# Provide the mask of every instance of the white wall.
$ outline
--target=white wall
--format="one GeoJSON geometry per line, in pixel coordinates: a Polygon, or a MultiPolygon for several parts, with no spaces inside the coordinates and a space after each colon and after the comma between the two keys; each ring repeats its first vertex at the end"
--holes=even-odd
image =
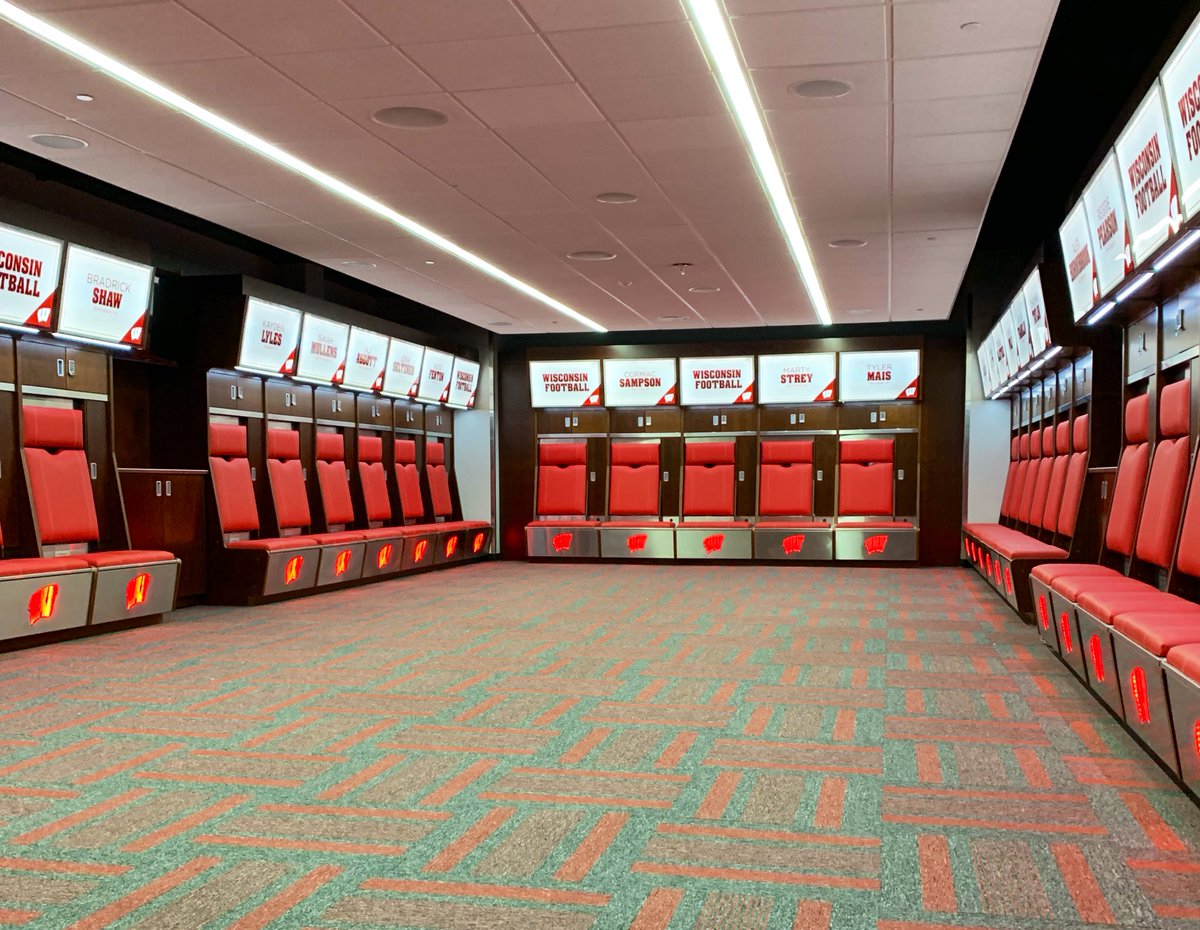
{"type": "Polygon", "coordinates": [[[1011,412],[1008,400],[975,400],[969,403],[967,426],[966,498],[964,518],[968,522],[996,522],[999,518],[999,511],[1009,464],[1011,412]]]}
{"type": "Polygon", "coordinates": [[[463,515],[463,519],[493,522],[493,465],[494,454],[492,420],[493,414],[490,409],[474,409],[466,411],[456,411],[454,415],[454,464],[463,515]]]}

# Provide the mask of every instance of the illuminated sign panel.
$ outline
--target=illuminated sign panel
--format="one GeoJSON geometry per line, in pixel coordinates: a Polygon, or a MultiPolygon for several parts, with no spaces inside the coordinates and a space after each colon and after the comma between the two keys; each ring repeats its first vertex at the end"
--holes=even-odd
{"type": "Polygon", "coordinates": [[[1133,260],[1135,265],[1142,263],[1156,249],[1180,228],[1183,220],[1175,171],[1166,121],[1166,112],[1160,86],[1156,83],[1143,101],[1123,133],[1119,136],[1115,147],[1131,234],[1133,260]]]}
{"type": "Polygon", "coordinates": [[[764,355],[758,357],[758,398],[761,405],[778,404],[832,402],[837,400],[837,353],[824,353],[764,355]]]}
{"type": "Polygon", "coordinates": [[[146,325],[153,286],[154,268],[70,244],[67,248],[57,329],[62,334],[106,343],[136,346],[145,345],[146,325]]]}
{"type": "Polygon", "coordinates": [[[392,338],[389,342],[387,366],[384,379],[383,394],[394,397],[414,399],[418,396],[424,351],[423,347],[400,339],[392,338]]]}
{"type": "Polygon", "coordinates": [[[916,349],[866,352],[844,352],[839,354],[839,390],[843,401],[872,401],[915,400],[920,397],[920,352],[916,349]]]}
{"type": "Polygon", "coordinates": [[[755,397],[755,361],[753,356],[739,357],[691,358],[681,358],[679,365],[681,393],[681,403],[685,405],[704,405],[753,404],[755,397]]]}
{"type": "Polygon", "coordinates": [[[296,356],[299,342],[303,314],[297,310],[251,297],[247,301],[237,367],[272,375],[295,375],[296,356]]]}
{"type": "Polygon", "coordinates": [[[345,376],[342,383],[345,387],[359,390],[382,391],[386,372],[389,343],[388,337],[357,327],[351,327],[345,367],[345,376]]]}
{"type": "Polygon", "coordinates": [[[1096,277],[1093,298],[1098,299],[1106,295],[1133,270],[1131,235],[1121,183],[1121,174],[1115,154],[1109,154],[1084,191],[1083,200],[1088,221],[1096,277]]]}
{"type": "Polygon", "coordinates": [[[600,406],[602,401],[601,361],[597,359],[578,360],[530,361],[529,366],[531,405],[537,409],[600,406]]]}
{"type": "Polygon", "coordinates": [[[424,361],[417,394],[418,399],[429,402],[447,403],[450,397],[451,385],[451,374],[454,363],[454,355],[427,348],[424,354],[424,361]]]}
{"type": "Polygon", "coordinates": [[[666,405],[674,406],[679,404],[675,358],[659,358],[655,359],[604,359],[603,364],[603,380],[606,405],[610,407],[642,407],[666,405]]]}
{"type": "Polygon", "coordinates": [[[48,329],[51,324],[52,311],[60,282],[63,244],[59,241],[0,224],[0,323],[44,329],[48,329]]]}
{"type": "Polygon", "coordinates": [[[315,382],[342,385],[345,376],[350,326],[305,312],[301,333],[300,344],[297,356],[297,377],[315,382]]]}

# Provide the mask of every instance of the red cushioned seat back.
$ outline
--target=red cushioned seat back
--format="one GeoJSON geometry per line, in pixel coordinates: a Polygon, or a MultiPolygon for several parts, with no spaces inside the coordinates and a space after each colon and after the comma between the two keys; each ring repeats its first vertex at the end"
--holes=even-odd
{"type": "Polygon", "coordinates": [[[1052,533],[1056,532],[1060,517],[1064,491],[1067,479],[1071,454],[1071,423],[1064,421],[1055,428],[1055,455],[1052,466],[1052,471],[1040,525],[1044,529],[1052,533]]]}
{"type": "Polygon", "coordinates": [[[660,512],[659,443],[615,442],[611,446],[609,494],[609,514],[621,516],[658,516],[660,512]]]}
{"type": "Polygon", "coordinates": [[[416,447],[415,440],[398,440],[394,440],[395,470],[402,511],[402,515],[405,520],[414,519],[423,519],[425,511],[416,461],[416,447]]]}
{"type": "Polygon", "coordinates": [[[1017,476],[1020,465],[1020,445],[1018,437],[1013,437],[1010,446],[1010,462],[1008,468],[1001,502],[1000,513],[1002,517],[1009,517],[1012,513],[1014,492],[1017,484],[1017,476]]]}
{"type": "Polygon", "coordinates": [[[391,504],[388,492],[386,473],[383,463],[383,439],[379,436],[360,434],[358,441],[358,469],[367,520],[372,523],[387,522],[392,518],[391,504]]]}
{"type": "Polygon", "coordinates": [[[256,532],[260,526],[253,482],[247,452],[247,433],[245,425],[228,423],[210,423],[209,428],[209,469],[212,482],[221,533],[256,532]]]}
{"type": "Polygon", "coordinates": [[[842,516],[891,516],[894,511],[894,439],[883,439],[840,440],[839,465],[838,514],[842,516]]]}
{"type": "Polygon", "coordinates": [[[537,511],[538,515],[571,516],[587,516],[587,442],[552,443],[542,442],[538,446],[537,511]]]}
{"type": "Polygon", "coordinates": [[[1021,434],[1018,438],[1018,460],[1012,496],[1009,502],[1009,516],[1015,519],[1019,512],[1028,478],[1030,465],[1029,456],[1029,434],[1021,434]]]}
{"type": "Polygon", "coordinates": [[[345,464],[345,437],[339,432],[317,432],[316,437],[316,467],[321,501],[327,526],[344,526],[355,522],[347,468],[345,464]]]}
{"type": "Polygon", "coordinates": [[[46,544],[90,543],[99,539],[99,533],[89,470],[85,451],[82,412],[74,409],[25,405],[23,409],[24,437],[24,460],[40,542],[46,544]]]}
{"type": "Polygon", "coordinates": [[[311,519],[303,470],[300,460],[300,439],[298,431],[284,428],[267,428],[267,460],[269,480],[274,508],[280,531],[304,529],[310,525],[311,519]]]}
{"type": "Polygon", "coordinates": [[[1200,456],[1197,456],[1191,477],[1191,484],[1184,510],[1176,561],[1176,565],[1181,572],[1194,577],[1200,577],[1200,456]]]}
{"type": "Polygon", "coordinates": [[[1029,460],[1027,464],[1026,473],[1021,495],[1017,508],[1016,516],[1017,520],[1023,523],[1029,523],[1040,472],[1042,440],[1040,431],[1034,431],[1029,434],[1028,449],[1029,460]]]}
{"type": "Polygon", "coordinates": [[[1073,536],[1086,479],[1088,460],[1088,416],[1084,414],[1076,418],[1072,427],[1072,453],[1069,460],[1057,527],[1057,533],[1067,537],[1073,536]]]}
{"type": "Polygon", "coordinates": [[[777,516],[812,516],[814,511],[813,498],[813,440],[784,440],[780,441],[762,441],[761,448],[759,491],[759,514],[777,516]]]}
{"type": "Polygon", "coordinates": [[[1132,555],[1149,462],[1148,423],[1148,395],[1141,395],[1130,400],[1126,405],[1125,418],[1125,433],[1126,443],[1120,459],[1105,538],[1106,548],[1125,556],[1132,555]]]}
{"type": "Polygon", "coordinates": [[[445,461],[445,447],[442,442],[430,440],[426,446],[426,473],[434,517],[450,517],[453,513],[453,507],[445,461]]]}
{"type": "Polygon", "coordinates": [[[1190,453],[1190,380],[1186,380],[1165,386],[1161,393],[1159,404],[1159,424],[1162,437],[1155,447],[1140,520],[1135,550],[1136,558],[1162,568],[1169,567],[1174,548],[1185,494],[1190,453]]]}
{"type": "Polygon", "coordinates": [[[1042,527],[1046,504],[1054,466],[1054,427],[1045,427],[1041,432],[1041,446],[1042,456],[1038,462],[1033,494],[1026,520],[1031,526],[1042,527]]]}
{"type": "Polygon", "coordinates": [[[683,516],[719,516],[732,517],[734,513],[735,442],[731,441],[693,441],[685,443],[684,490],[683,516]]]}

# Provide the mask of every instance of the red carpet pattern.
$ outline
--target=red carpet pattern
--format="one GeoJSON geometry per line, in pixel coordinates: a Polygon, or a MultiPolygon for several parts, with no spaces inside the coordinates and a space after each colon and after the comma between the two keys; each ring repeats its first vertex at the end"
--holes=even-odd
{"type": "Polygon", "coordinates": [[[1061,930],[1098,925],[1142,930],[1200,928],[1200,811],[970,571],[827,568],[558,566],[492,563],[255,609],[202,608],[179,612],[162,625],[0,656],[0,925],[84,930],[428,928],[442,930],[1061,930]]]}

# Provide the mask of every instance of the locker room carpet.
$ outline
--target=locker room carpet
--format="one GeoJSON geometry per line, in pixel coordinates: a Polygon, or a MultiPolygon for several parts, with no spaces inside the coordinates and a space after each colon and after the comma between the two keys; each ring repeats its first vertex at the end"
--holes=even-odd
{"type": "Polygon", "coordinates": [[[492,930],[864,930],[1200,928],[1200,813],[970,571],[749,567],[539,566],[480,564],[264,608],[184,610],[162,625],[0,656],[0,925],[157,930],[168,928],[476,928],[492,930]]]}

